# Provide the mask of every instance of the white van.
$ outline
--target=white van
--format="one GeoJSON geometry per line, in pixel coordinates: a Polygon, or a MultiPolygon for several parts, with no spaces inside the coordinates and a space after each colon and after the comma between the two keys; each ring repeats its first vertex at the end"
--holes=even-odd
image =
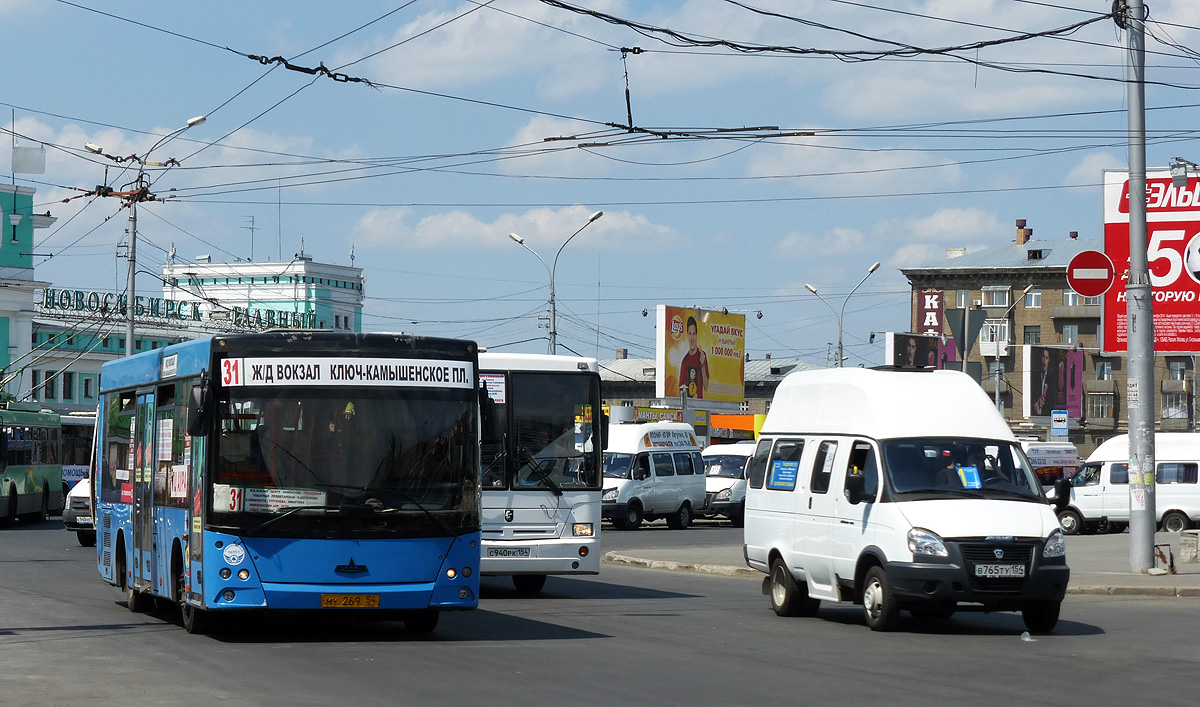
{"type": "MultiPolygon", "coordinates": [[[[1067,534],[1084,533],[1100,530],[1119,532],[1128,525],[1130,505],[1128,478],[1128,435],[1124,434],[1105,441],[1094,451],[1071,479],[1070,504],[1059,512],[1060,525],[1067,534]]],[[[1200,517],[1200,485],[1198,481],[1198,466],[1200,462],[1200,433],[1155,433],[1155,504],[1157,519],[1164,531],[1177,532],[1190,528],[1200,517]]]]}
{"type": "Polygon", "coordinates": [[[892,629],[902,608],[917,618],[945,618],[959,610],[1020,611],[1030,632],[1047,632],[1055,627],[1069,578],[1064,539],[1056,517],[1013,434],[983,390],[969,376],[957,371],[840,368],[792,373],[778,387],[750,465],[744,534],[746,563],[767,574],[763,588],[778,615],[814,615],[821,600],[862,603],[867,624],[874,630],[892,629]]]}
{"type": "Polygon", "coordinates": [[[672,529],[685,529],[691,524],[695,510],[703,506],[705,498],[705,480],[700,449],[693,428],[685,423],[671,422],[610,425],[604,460],[604,489],[602,499],[602,518],[610,519],[618,529],[634,529],[644,520],[666,519],[672,529]]]}
{"type": "Polygon", "coordinates": [[[1058,479],[1071,477],[1077,470],[1080,465],[1080,459],[1077,448],[1073,443],[1063,442],[1022,441],[1021,445],[1034,471],[1043,487],[1052,487],[1058,479]]]}
{"type": "Polygon", "coordinates": [[[754,440],[747,440],[732,444],[711,445],[703,450],[702,455],[705,470],[706,490],[704,506],[697,514],[705,516],[723,516],[730,520],[734,527],[742,527],[744,522],[746,483],[745,469],[749,460],[753,455],[756,446],[754,440]]]}

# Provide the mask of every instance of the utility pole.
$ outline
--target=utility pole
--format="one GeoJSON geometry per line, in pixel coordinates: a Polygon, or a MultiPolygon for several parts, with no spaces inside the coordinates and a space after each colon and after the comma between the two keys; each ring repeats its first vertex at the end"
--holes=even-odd
{"type": "Polygon", "coordinates": [[[249,230],[250,234],[250,257],[248,262],[254,262],[254,236],[256,228],[255,221],[255,217],[252,215],[242,217],[249,220],[249,226],[242,226],[243,229],[249,230]]]}
{"type": "Polygon", "coordinates": [[[1128,179],[1130,256],[1126,288],[1129,374],[1126,399],[1129,411],[1129,419],[1130,571],[1145,572],[1153,567],[1154,534],[1156,529],[1154,424],[1155,419],[1153,299],[1148,262],[1148,236],[1146,214],[1145,99],[1144,4],[1142,0],[1127,0],[1124,21],[1128,45],[1128,109],[1129,175],[1128,179]]]}

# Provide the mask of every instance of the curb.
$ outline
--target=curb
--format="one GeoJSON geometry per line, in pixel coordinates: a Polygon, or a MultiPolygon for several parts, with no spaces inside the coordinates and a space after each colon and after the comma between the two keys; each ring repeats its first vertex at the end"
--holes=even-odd
{"type": "MultiPolygon", "coordinates": [[[[733,577],[763,578],[767,575],[748,567],[744,567],[646,559],[607,552],[602,559],[604,563],[624,566],[673,571],[683,571],[733,577]]],[[[1163,597],[1190,598],[1200,598],[1200,587],[1180,586],[1131,586],[1109,585],[1086,585],[1084,586],[1068,586],[1066,594],[1072,595],[1163,597]]]]}

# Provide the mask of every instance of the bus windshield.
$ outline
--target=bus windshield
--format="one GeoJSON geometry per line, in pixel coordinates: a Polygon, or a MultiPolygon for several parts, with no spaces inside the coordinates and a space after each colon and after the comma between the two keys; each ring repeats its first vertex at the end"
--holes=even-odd
{"type": "Polygon", "coordinates": [[[717,455],[717,456],[704,456],[705,471],[706,475],[712,477],[741,478],[749,457],[742,455],[717,455]]]}
{"type": "Polygon", "coordinates": [[[477,409],[473,392],[424,389],[289,388],[252,390],[242,387],[218,402],[210,523],[254,534],[269,519],[271,534],[328,537],[339,532],[413,536],[456,534],[479,528],[478,491],[474,484],[477,465],[477,409]]]}
{"type": "Polygon", "coordinates": [[[621,453],[604,453],[604,476],[608,478],[625,479],[630,478],[630,471],[633,455],[621,453]]]}
{"type": "Polygon", "coordinates": [[[904,500],[954,498],[993,498],[1044,501],[1040,484],[1017,445],[1007,441],[967,438],[909,438],[883,442],[883,451],[887,478],[890,489],[904,500]]]}

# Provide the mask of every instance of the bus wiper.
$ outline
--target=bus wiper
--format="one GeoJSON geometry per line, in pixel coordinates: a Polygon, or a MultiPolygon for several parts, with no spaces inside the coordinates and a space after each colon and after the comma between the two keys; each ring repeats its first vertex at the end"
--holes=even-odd
{"type": "Polygon", "coordinates": [[[321,510],[326,511],[337,510],[341,510],[342,506],[332,505],[306,505],[302,506],[285,507],[279,510],[283,511],[278,515],[268,519],[259,524],[255,527],[241,533],[244,536],[254,536],[267,527],[285,518],[304,510],[321,510]]]}
{"type": "MultiPolygon", "coordinates": [[[[458,534],[453,531],[427,508],[408,492],[400,488],[384,488],[370,489],[387,493],[395,493],[400,495],[409,503],[413,504],[418,509],[446,535],[457,537],[458,534]]],[[[377,507],[375,511],[382,512],[398,511],[402,509],[377,507]]]]}

